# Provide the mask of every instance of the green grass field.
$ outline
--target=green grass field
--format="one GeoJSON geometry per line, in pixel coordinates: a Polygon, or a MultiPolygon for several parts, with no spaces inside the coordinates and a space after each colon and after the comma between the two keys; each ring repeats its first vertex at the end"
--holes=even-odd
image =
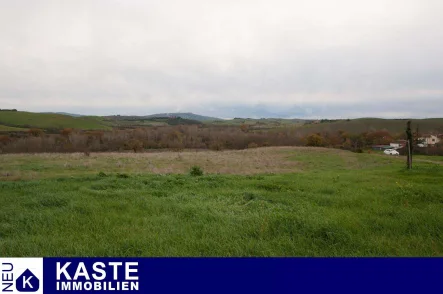
{"type": "MultiPolygon", "coordinates": [[[[90,116],[74,117],[62,114],[0,111],[0,131],[20,131],[24,129],[34,128],[49,129],[58,129],[69,128],[87,130],[108,130],[114,128],[128,128],[169,126],[168,120],[158,118],[134,120],[134,117],[128,120],[121,117],[110,117],[90,116]]],[[[315,124],[305,124],[306,121],[302,119],[290,119],[270,118],[266,119],[240,118],[233,119],[201,121],[207,125],[222,126],[226,127],[233,126],[239,127],[244,124],[249,126],[251,130],[269,130],[278,132],[289,129],[296,130],[299,135],[306,135],[319,132],[329,132],[333,133],[341,130],[353,134],[359,134],[363,132],[378,130],[387,130],[392,134],[404,133],[407,120],[368,118],[363,118],[348,120],[340,120],[315,124]]],[[[443,130],[443,118],[433,118],[429,119],[412,119],[413,126],[419,126],[421,133],[432,132],[439,132],[443,130]]]]}
{"type": "Polygon", "coordinates": [[[261,148],[247,151],[162,153],[154,154],[92,154],[89,158],[80,154],[0,155],[0,256],[443,256],[443,164],[416,162],[414,171],[406,171],[402,159],[370,154],[359,154],[331,149],[286,147],[282,148],[261,148]],[[198,178],[187,174],[188,168],[196,163],[209,173],[198,178]],[[227,165],[228,158],[234,158],[227,165]]]}
{"type": "Polygon", "coordinates": [[[298,119],[291,119],[269,118],[256,119],[248,118],[233,118],[235,119],[219,120],[215,120],[205,121],[204,123],[212,125],[229,126],[236,126],[245,125],[254,126],[257,128],[263,127],[264,128],[278,128],[291,126],[293,127],[298,126],[302,126],[306,120],[298,119]]]}
{"type": "MultiPolygon", "coordinates": [[[[359,134],[367,131],[382,130],[386,130],[393,134],[404,133],[408,119],[390,119],[368,118],[361,118],[357,119],[353,119],[349,121],[345,120],[341,120],[333,122],[328,122],[317,124],[306,124],[301,131],[305,133],[322,132],[322,131],[335,132],[342,130],[354,134],[359,134]]],[[[418,126],[421,133],[440,131],[443,131],[443,118],[433,118],[429,119],[410,119],[414,128],[418,126]]]]}
{"type": "Polygon", "coordinates": [[[25,128],[9,127],[11,126],[0,125],[0,132],[9,132],[20,131],[20,132],[24,131],[28,131],[29,130],[25,128]]]}
{"type": "Polygon", "coordinates": [[[430,161],[443,162],[443,156],[437,156],[421,155],[414,155],[414,159],[430,161]]]}
{"type": "Polygon", "coordinates": [[[110,127],[106,125],[97,117],[73,117],[66,115],[59,114],[39,113],[24,112],[0,111],[0,125],[22,128],[58,129],[69,128],[88,130],[99,130],[110,129],[110,127]]]}

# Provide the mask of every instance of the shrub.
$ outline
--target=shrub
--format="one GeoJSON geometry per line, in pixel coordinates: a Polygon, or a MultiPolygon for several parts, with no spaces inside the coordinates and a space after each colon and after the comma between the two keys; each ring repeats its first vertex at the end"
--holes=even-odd
{"type": "Polygon", "coordinates": [[[248,148],[257,148],[260,146],[254,142],[252,142],[248,144],[248,148]]]}
{"type": "MultiPolygon", "coordinates": [[[[433,146],[432,147],[414,148],[413,151],[414,154],[422,155],[437,156],[443,156],[443,147],[433,146]]],[[[402,153],[406,154],[406,148],[401,148],[405,150],[400,154],[403,155],[402,153]]]]}
{"type": "Polygon", "coordinates": [[[223,143],[219,142],[211,142],[213,143],[209,144],[209,149],[213,150],[214,151],[222,151],[224,148],[223,143]]]}
{"type": "Polygon", "coordinates": [[[62,130],[61,129],[60,134],[63,136],[67,137],[73,133],[73,129],[71,128],[66,128],[62,130]]]}
{"type": "Polygon", "coordinates": [[[202,176],[203,174],[203,170],[198,166],[192,166],[190,169],[189,174],[192,176],[202,176]]]}
{"type": "Polygon", "coordinates": [[[107,177],[107,174],[101,171],[98,173],[99,178],[100,177],[107,177]]]}
{"type": "Polygon", "coordinates": [[[241,131],[245,133],[246,133],[248,132],[250,128],[249,125],[245,124],[242,124],[240,127],[241,131]]]}
{"type": "Polygon", "coordinates": [[[132,139],[126,143],[125,146],[128,149],[130,149],[134,151],[134,153],[138,153],[136,152],[143,150],[143,143],[141,141],[134,139],[132,139]]]}
{"type": "Polygon", "coordinates": [[[1,135],[0,136],[0,145],[3,144],[5,145],[11,142],[12,141],[9,136],[1,135]]]}
{"type": "Polygon", "coordinates": [[[117,176],[117,178],[129,178],[130,176],[128,174],[124,173],[118,173],[117,176]]]}
{"type": "Polygon", "coordinates": [[[43,135],[44,133],[44,131],[40,129],[35,128],[31,128],[28,132],[31,136],[38,137],[43,135]]]}
{"type": "Polygon", "coordinates": [[[321,135],[317,134],[311,134],[313,135],[309,135],[306,139],[307,140],[307,144],[305,145],[310,146],[319,147],[324,146],[324,139],[321,135]]]}

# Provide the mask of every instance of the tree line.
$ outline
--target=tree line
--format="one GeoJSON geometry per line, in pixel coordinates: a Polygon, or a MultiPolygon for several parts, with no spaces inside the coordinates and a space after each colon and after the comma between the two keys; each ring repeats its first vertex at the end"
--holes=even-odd
{"type": "MultiPolygon", "coordinates": [[[[111,131],[82,131],[71,129],[64,129],[55,134],[48,134],[43,130],[34,128],[25,133],[12,133],[0,135],[0,153],[31,153],[54,152],[92,152],[125,151],[140,152],[151,149],[167,149],[179,151],[185,149],[204,149],[215,150],[242,149],[269,146],[308,146],[337,148],[349,150],[356,152],[363,152],[369,149],[374,145],[387,145],[396,140],[405,139],[405,134],[391,134],[385,130],[379,130],[369,131],[359,134],[348,133],[342,130],[310,133],[308,128],[293,128],[262,130],[251,129],[248,125],[232,126],[176,125],[178,126],[150,127],[120,130],[115,129],[111,131]]],[[[434,153],[443,155],[442,146],[437,146],[434,153]]],[[[419,152],[421,148],[414,148],[419,152]]],[[[427,148],[427,153],[431,149],[427,148]]]]}

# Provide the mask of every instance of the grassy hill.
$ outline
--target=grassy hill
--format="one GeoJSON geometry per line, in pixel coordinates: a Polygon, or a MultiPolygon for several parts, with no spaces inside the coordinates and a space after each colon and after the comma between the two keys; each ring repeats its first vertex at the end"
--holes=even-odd
{"type": "Polygon", "coordinates": [[[297,125],[299,126],[305,124],[308,120],[298,119],[293,119],[271,118],[262,118],[258,119],[248,118],[233,118],[235,119],[222,120],[210,121],[206,122],[209,124],[226,126],[239,125],[247,124],[246,125],[254,126],[256,128],[269,128],[289,126],[289,125],[293,126],[297,125]]]}
{"type": "Polygon", "coordinates": [[[165,118],[165,117],[169,118],[173,117],[191,120],[204,122],[202,121],[209,121],[222,120],[219,118],[212,117],[200,115],[192,113],[158,113],[160,114],[155,114],[144,116],[146,118],[165,118]]]}
{"type": "MultiPolygon", "coordinates": [[[[392,134],[405,132],[406,124],[409,119],[390,119],[368,118],[361,118],[359,119],[347,120],[325,121],[324,122],[307,124],[302,127],[303,131],[307,133],[327,131],[328,132],[334,132],[340,130],[355,134],[367,131],[380,130],[387,130],[392,134]]],[[[443,118],[433,118],[431,119],[412,119],[412,127],[415,129],[418,125],[420,133],[436,132],[443,133],[443,118]]]]}
{"type": "Polygon", "coordinates": [[[85,115],[82,115],[78,114],[63,112],[44,112],[42,113],[51,114],[59,114],[75,117],[81,117],[85,115]]]}
{"type": "Polygon", "coordinates": [[[25,128],[9,127],[11,126],[0,125],[0,132],[15,132],[26,131],[29,130],[25,128]]]}
{"type": "MultiPolygon", "coordinates": [[[[335,132],[339,130],[354,134],[376,130],[387,130],[392,134],[403,133],[408,119],[392,119],[364,118],[348,120],[323,120],[314,122],[310,120],[296,119],[264,118],[259,119],[245,118],[237,118],[226,120],[189,113],[170,113],[156,114],[145,116],[90,116],[74,117],[69,115],[53,113],[40,113],[5,111],[0,111],[0,131],[24,131],[29,128],[56,129],[70,128],[88,130],[103,130],[110,129],[114,127],[121,128],[147,127],[154,126],[163,126],[181,124],[198,124],[201,122],[211,125],[228,126],[239,126],[243,124],[250,125],[251,129],[280,129],[290,127],[297,127],[298,131],[303,134],[307,134],[317,132],[335,132]]],[[[425,133],[434,132],[443,133],[443,118],[433,118],[429,119],[412,119],[412,125],[414,129],[418,126],[420,133],[425,133]]]]}
{"type": "Polygon", "coordinates": [[[115,128],[130,128],[149,127],[153,127],[173,125],[190,125],[201,124],[201,121],[181,118],[182,117],[152,117],[126,116],[109,116],[105,117],[101,117],[101,118],[105,124],[115,128]]]}
{"type": "Polygon", "coordinates": [[[98,129],[109,129],[110,127],[106,125],[97,117],[74,117],[60,114],[40,113],[23,112],[1,111],[0,114],[0,125],[17,128],[29,128],[52,129],[57,129],[70,128],[87,130],[98,129]]]}

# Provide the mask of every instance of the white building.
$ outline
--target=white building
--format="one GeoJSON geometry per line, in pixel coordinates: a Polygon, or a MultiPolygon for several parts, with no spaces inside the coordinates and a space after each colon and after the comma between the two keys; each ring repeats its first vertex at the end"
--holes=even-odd
{"type": "Polygon", "coordinates": [[[420,138],[418,139],[423,142],[421,143],[425,146],[432,146],[440,142],[440,140],[437,136],[433,135],[427,135],[420,138]]]}
{"type": "Polygon", "coordinates": [[[398,149],[402,148],[406,146],[407,142],[406,140],[401,140],[397,141],[390,143],[390,146],[394,149],[398,149]]]}

